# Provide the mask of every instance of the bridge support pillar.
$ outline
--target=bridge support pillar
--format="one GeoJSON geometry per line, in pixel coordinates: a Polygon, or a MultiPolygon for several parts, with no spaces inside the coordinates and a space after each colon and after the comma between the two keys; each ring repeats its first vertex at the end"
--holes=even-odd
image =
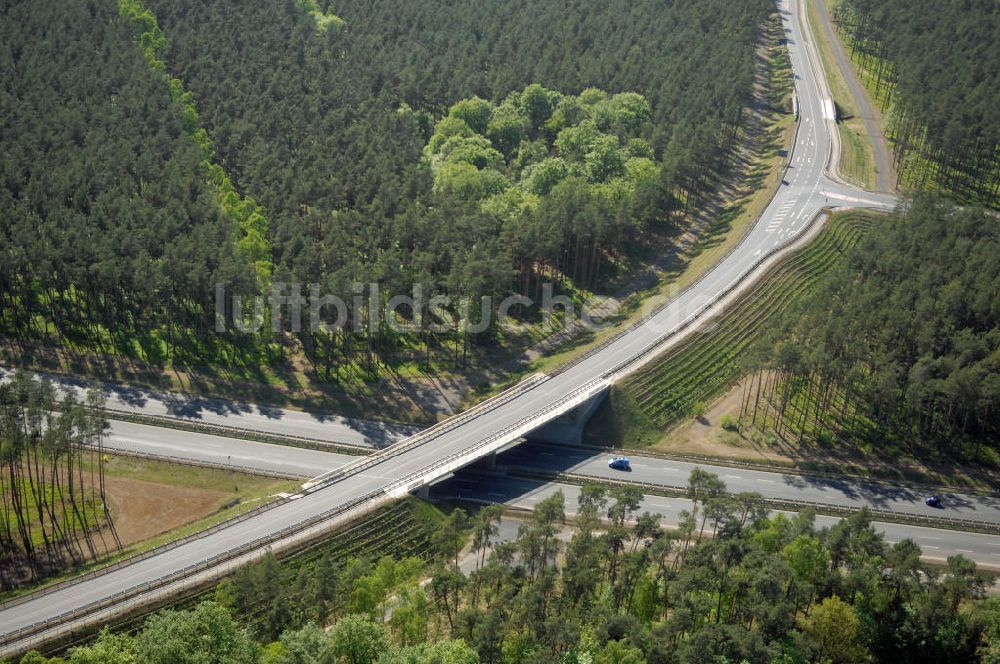
{"type": "Polygon", "coordinates": [[[498,452],[494,451],[487,454],[477,459],[469,464],[467,467],[490,471],[495,470],[497,466],[496,461],[498,452]]]}
{"type": "Polygon", "coordinates": [[[423,500],[430,500],[430,485],[425,484],[415,491],[414,495],[423,500]]]}
{"type": "Polygon", "coordinates": [[[585,426],[607,396],[610,388],[607,388],[573,410],[551,421],[526,435],[527,439],[536,441],[563,444],[578,445],[582,443],[582,437],[585,426]]]}

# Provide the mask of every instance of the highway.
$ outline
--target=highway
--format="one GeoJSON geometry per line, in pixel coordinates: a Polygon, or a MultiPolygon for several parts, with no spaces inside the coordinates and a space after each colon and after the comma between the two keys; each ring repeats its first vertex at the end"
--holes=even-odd
{"type": "MultiPolygon", "coordinates": [[[[958,519],[966,518],[1000,523],[1000,498],[943,492],[944,506],[939,510],[923,505],[923,493],[908,488],[879,483],[826,478],[688,462],[637,455],[631,455],[631,474],[607,468],[608,453],[528,442],[497,455],[498,468],[567,472],[599,479],[629,480],[672,487],[684,487],[694,466],[715,473],[726,482],[728,492],[756,491],[766,498],[823,503],[848,508],[870,508],[958,519]]],[[[320,469],[343,465],[356,457],[306,449],[173,431],[151,426],[115,422],[106,443],[109,448],[214,463],[224,463],[228,457],[232,464],[260,471],[311,477],[320,469]]],[[[431,495],[436,498],[454,498],[487,503],[497,502],[525,510],[560,489],[567,497],[568,513],[572,514],[580,488],[576,485],[466,470],[432,487],[431,495]]],[[[942,563],[949,555],[963,555],[977,563],[1000,569],[1000,536],[876,521],[875,526],[891,544],[908,537],[921,546],[925,560],[942,563]]],[[[679,511],[692,508],[689,500],[648,495],[643,497],[642,510],[661,514],[661,524],[668,529],[677,525],[679,511]]],[[[815,519],[818,527],[834,525],[838,517],[820,515],[815,519]]],[[[500,539],[512,539],[516,534],[517,522],[512,520],[500,539]]],[[[463,567],[474,568],[474,559],[463,561],[463,567]]]]}
{"type": "MultiPolygon", "coordinates": [[[[90,615],[64,615],[120,591],[135,589],[177,572],[248,544],[256,546],[259,539],[364,498],[372,506],[382,497],[400,495],[439,479],[482,456],[499,449],[605,390],[612,382],[649,360],[667,343],[675,342],[693,321],[719,304],[720,299],[752,281],[749,276],[761,274],[763,260],[778,260],[770,254],[793,241],[825,205],[890,209],[896,204],[894,198],[854,190],[823,175],[836,149],[834,119],[821,111],[828,97],[812,47],[805,43],[798,1],[791,12],[787,0],[780,4],[795,76],[801,116],[786,185],[779,188],[768,208],[739,245],[704,276],[649,317],[553,375],[534,377],[510,389],[507,393],[387,449],[352,470],[270,510],[132,564],[0,610],[0,655],[16,652],[39,640],[96,619],[90,615]]],[[[192,582],[186,578],[171,582],[175,589],[192,582]]]]}
{"type": "MultiPolygon", "coordinates": [[[[607,466],[609,452],[525,442],[499,454],[496,460],[497,467],[521,471],[568,473],[598,479],[630,481],[679,488],[685,487],[691,471],[697,466],[723,478],[730,492],[758,492],[765,498],[824,504],[851,509],[868,508],[914,514],[934,518],[962,519],[1000,524],[1000,497],[939,491],[943,503],[940,508],[927,507],[923,502],[926,492],[890,483],[818,476],[699,463],[631,454],[631,472],[614,471],[607,466]]],[[[248,468],[259,472],[310,478],[353,461],[358,457],[293,447],[206,435],[122,422],[112,422],[112,429],[104,444],[108,449],[212,464],[248,468]]]]}
{"type": "Polygon", "coordinates": [[[105,448],[112,451],[146,455],[174,460],[234,468],[284,476],[310,478],[355,460],[355,456],[277,444],[271,444],[122,421],[112,420],[110,430],[104,440],[105,448]]]}
{"type": "MultiPolygon", "coordinates": [[[[502,503],[513,508],[532,510],[535,504],[559,491],[565,495],[567,515],[574,515],[578,502],[579,486],[539,480],[479,474],[465,470],[462,474],[433,486],[431,496],[437,499],[452,498],[484,503],[502,503]]],[[[923,559],[930,562],[944,563],[949,556],[961,555],[986,567],[1000,570],[1000,536],[945,530],[909,525],[873,521],[873,526],[890,545],[908,537],[921,547],[923,559]]],[[[692,503],[687,499],[646,495],[642,498],[640,513],[646,511],[661,516],[661,525],[666,528],[676,528],[681,510],[692,510],[692,503]]],[[[841,519],[817,514],[815,521],[816,528],[832,526],[841,519]]],[[[507,533],[511,539],[517,533],[510,528],[507,533]]]]}
{"type": "Polygon", "coordinates": [[[650,456],[630,455],[632,472],[615,471],[607,467],[608,453],[528,443],[505,452],[497,458],[497,465],[513,468],[572,473],[589,477],[647,483],[673,487],[685,487],[692,468],[699,467],[719,475],[732,493],[756,492],[767,498],[818,503],[856,510],[866,506],[873,509],[909,513],[930,517],[984,521],[1000,524],[1000,497],[948,492],[941,492],[942,504],[938,509],[926,506],[922,500],[928,494],[918,490],[888,483],[845,478],[836,478],[687,462],[650,456]]]}
{"type": "MultiPolygon", "coordinates": [[[[312,441],[369,448],[385,447],[418,431],[419,427],[325,414],[282,409],[242,402],[162,391],[107,382],[90,381],[67,376],[34,372],[33,376],[48,378],[55,388],[59,398],[71,393],[82,402],[88,389],[99,386],[108,395],[107,406],[112,416],[117,412],[135,416],[176,419],[190,424],[251,431],[270,435],[300,438],[312,441]]],[[[9,381],[12,370],[0,366],[0,381],[9,381]]]]}

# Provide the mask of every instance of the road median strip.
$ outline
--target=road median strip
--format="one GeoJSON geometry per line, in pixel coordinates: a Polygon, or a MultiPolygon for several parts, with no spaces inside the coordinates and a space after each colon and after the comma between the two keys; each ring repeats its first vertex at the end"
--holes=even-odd
{"type": "MultiPolygon", "coordinates": [[[[509,476],[530,479],[539,479],[577,485],[593,484],[610,487],[627,486],[635,486],[641,488],[645,494],[676,498],[687,498],[687,487],[630,480],[620,480],[574,473],[516,468],[510,468],[509,476]]],[[[1000,524],[977,520],[929,516],[867,507],[873,518],[879,521],[966,532],[1000,535],[1000,524]]],[[[789,511],[798,511],[811,507],[819,514],[831,516],[847,516],[859,512],[861,508],[856,508],[810,501],[762,497],[761,502],[771,508],[789,511]]]]}
{"type": "Polygon", "coordinates": [[[106,415],[108,419],[143,425],[159,427],[258,442],[298,447],[320,451],[348,454],[358,456],[369,454],[378,448],[348,443],[266,432],[256,429],[197,422],[168,416],[139,414],[134,412],[111,409],[106,409],[106,415]]]}

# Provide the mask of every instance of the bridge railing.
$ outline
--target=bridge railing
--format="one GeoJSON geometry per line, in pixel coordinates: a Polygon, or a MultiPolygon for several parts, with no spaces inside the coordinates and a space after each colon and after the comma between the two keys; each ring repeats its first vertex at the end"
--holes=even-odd
{"type": "MultiPolygon", "coordinates": [[[[528,391],[549,378],[543,374],[536,374],[525,379],[510,389],[485,401],[473,408],[387,448],[326,474],[309,486],[306,492],[316,490],[345,476],[359,472],[400,453],[416,447],[528,391]]],[[[175,549],[185,544],[208,536],[287,502],[287,497],[258,507],[206,529],[67,580],[50,585],[0,604],[0,611],[17,606],[67,588],[108,574],[127,566],[175,549]]],[[[51,619],[0,637],[0,647],[24,637],[26,630],[42,631],[50,621],[75,618],[100,609],[96,602],[86,606],[51,619]]],[[[143,592],[163,584],[163,580],[174,581],[197,572],[193,566],[154,581],[110,596],[101,602],[117,597],[120,602],[123,593],[143,592]]],[[[308,527],[317,517],[289,527],[280,532],[292,532],[308,527]]],[[[365,500],[384,494],[382,489],[366,494],[365,500]]],[[[340,513],[337,508],[318,520],[340,513]]],[[[356,505],[356,499],[348,503],[352,507],[356,505]]],[[[225,552],[219,556],[227,556],[232,552],[225,552]]],[[[276,541],[287,535],[270,540],[276,541]]]]}
{"type": "MultiPolygon", "coordinates": [[[[77,608],[37,622],[4,635],[0,639],[0,647],[8,646],[52,627],[67,623],[148,593],[180,580],[185,579],[251,553],[263,551],[267,547],[337,516],[348,512],[365,503],[374,503],[385,494],[382,490],[376,490],[350,500],[346,503],[232,549],[225,551],[210,558],[174,571],[158,578],[115,593],[77,608]]],[[[144,554],[121,562],[130,564],[152,556],[144,554]]],[[[105,574],[125,566],[121,563],[98,571],[105,574]]],[[[168,548],[175,548],[184,542],[179,541],[168,548]]]]}
{"type": "Polygon", "coordinates": [[[308,491],[312,491],[343,478],[372,467],[388,459],[415,448],[461,425],[466,423],[499,406],[523,394],[549,379],[548,375],[539,373],[526,378],[507,390],[484,401],[471,408],[372,454],[360,458],[353,462],[312,479],[303,486],[308,491]]]}
{"type": "Polygon", "coordinates": [[[459,465],[469,456],[477,457],[489,452],[492,448],[498,448],[539,426],[538,421],[554,411],[566,412],[606,389],[608,385],[607,379],[602,375],[565,395],[534,413],[524,417],[482,440],[470,447],[442,458],[390,484],[384,491],[392,496],[411,491],[440,477],[450,471],[453,465],[459,465]]]}

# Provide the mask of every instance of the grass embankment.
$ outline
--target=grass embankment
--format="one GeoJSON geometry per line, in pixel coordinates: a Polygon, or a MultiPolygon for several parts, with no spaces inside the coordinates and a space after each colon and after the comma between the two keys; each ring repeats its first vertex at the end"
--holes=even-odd
{"type": "Polygon", "coordinates": [[[385,555],[397,558],[409,556],[426,558],[440,553],[433,542],[433,536],[445,518],[440,507],[408,495],[403,500],[349,524],[336,532],[334,537],[298,554],[294,559],[298,564],[316,559],[328,552],[334,561],[346,561],[352,558],[375,558],[385,555]]]}
{"type": "MultiPolygon", "coordinates": [[[[132,555],[203,529],[256,507],[278,494],[298,490],[300,482],[249,475],[237,472],[114,455],[108,455],[105,471],[109,486],[109,501],[113,505],[112,510],[142,519],[155,518],[158,507],[174,507],[169,503],[175,494],[200,493],[207,496],[209,515],[201,516],[195,512],[179,515],[186,523],[166,532],[142,539],[126,546],[125,555],[132,555]],[[144,497],[152,498],[148,505],[136,506],[131,505],[138,492],[144,492],[144,497]]],[[[125,542],[129,540],[130,532],[119,532],[125,542]]],[[[116,513],[116,522],[121,520],[116,513]]]]}
{"type": "MultiPolygon", "coordinates": [[[[322,539],[278,561],[278,592],[287,594],[284,599],[303,592],[302,580],[314,578],[317,565],[329,564],[331,569],[341,572],[347,568],[352,560],[367,560],[373,562],[384,556],[394,558],[415,557],[427,562],[441,556],[433,537],[446,517],[441,508],[411,496],[407,497],[348,523],[322,539]]],[[[177,609],[188,607],[217,594],[221,586],[211,584],[193,593],[179,596],[165,604],[157,604],[152,608],[125,616],[106,625],[112,632],[131,631],[142,625],[149,613],[169,607],[177,609]]],[[[251,622],[274,610],[275,595],[271,592],[248,604],[245,595],[237,611],[241,619],[251,622]]],[[[68,647],[88,643],[97,632],[97,628],[76,633],[67,641],[51,644],[49,655],[65,652],[68,647]]],[[[330,609],[342,610],[351,598],[349,594],[343,593],[336,596],[330,609]]]]}
{"type": "Polygon", "coordinates": [[[810,0],[806,4],[812,34],[816,42],[829,87],[838,111],[838,127],[841,140],[841,150],[839,170],[843,177],[867,189],[874,189],[876,185],[876,167],[874,151],[854,99],[834,56],[833,48],[821,23],[816,4],[810,0]]]}
{"type": "MultiPolygon", "coordinates": [[[[441,554],[432,539],[445,517],[438,507],[412,496],[408,496],[399,501],[349,523],[318,542],[280,561],[286,578],[306,579],[320,561],[331,564],[334,569],[346,569],[352,560],[376,561],[384,555],[398,560],[410,556],[429,562],[441,554]]],[[[270,598],[264,597],[259,604],[248,609],[241,617],[252,621],[273,608],[269,604],[270,598]]],[[[337,608],[342,609],[350,598],[345,592],[336,602],[337,608]]],[[[215,592],[211,587],[198,597],[215,592]]],[[[184,603],[191,603],[199,598],[192,598],[184,603]]]]}
{"type": "Polygon", "coordinates": [[[0,595],[1,601],[139,553],[199,531],[265,503],[275,494],[295,490],[298,482],[249,475],[233,472],[109,454],[105,466],[106,493],[116,529],[124,545],[122,550],[110,556],[90,562],[39,583],[0,595]]]}
{"type": "Polygon", "coordinates": [[[735,383],[742,375],[742,363],[761,329],[778,313],[794,301],[807,295],[811,286],[825,273],[834,266],[871,226],[873,216],[864,212],[836,213],[811,244],[779,265],[721,318],[711,330],[666,353],[658,360],[613,388],[610,398],[596,413],[585,433],[586,440],[593,444],[636,447],[651,445],[662,439],[669,427],[692,415],[697,404],[705,404],[735,383]]]}

